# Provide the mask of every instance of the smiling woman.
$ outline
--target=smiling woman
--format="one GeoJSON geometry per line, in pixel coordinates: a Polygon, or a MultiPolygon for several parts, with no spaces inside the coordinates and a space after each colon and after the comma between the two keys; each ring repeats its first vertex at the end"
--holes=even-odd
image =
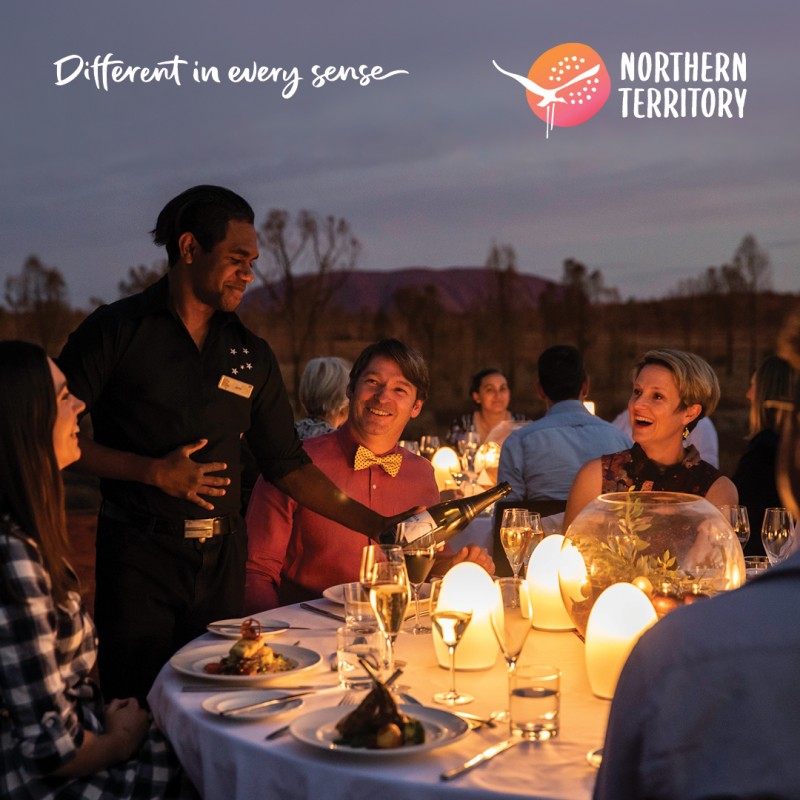
{"type": "Polygon", "coordinates": [[[735,486],[713,466],[702,460],[694,446],[684,447],[683,441],[701,418],[714,412],[720,396],[718,380],[709,364],[697,355],[676,350],[662,349],[649,351],[635,367],[632,393],[628,405],[634,443],[631,449],[603,456],[584,465],[578,473],[569,494],[563,523],[565,531],[579,511],[599,494],[618,491],[680,491],[705,496],[715,506],[737,504],[738,496],[735,486]]]}

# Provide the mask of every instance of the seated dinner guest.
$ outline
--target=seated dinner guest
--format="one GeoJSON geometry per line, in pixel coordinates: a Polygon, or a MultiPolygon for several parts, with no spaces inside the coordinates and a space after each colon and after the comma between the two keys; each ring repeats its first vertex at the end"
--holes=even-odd
{"type": "MultiPolygon", "coordinates": [[[[594,800],[625,800],[630,797],[657,800],[693,800],[701,798],[765,798],[787,800],[800,797],[800,727],[796,718],[800,702],[800,629],[791,610],[800,604],[800,553],[796,553],[737,590],[671,612],[640,638],[622,670],[611,708],[601,764],[594,791],[594,800]]],[[[795,388],[793,409],[782,432],[778,464],[778,481],[783,503],[796,516],[800,502],[800,427],[798,417],[800,395],[795,388]]],[[[800,313],[796,313],[783,332],[783,357],[800,368],[800,313]]]]}
{"type": "Polygon", "coordinates": [[[486,368],[473,375],[470,381],[470,396],[475,408],[453,421],[447,440],[454,444],[468,431],[476,431],[480,445],[487,441],[494,441],[501,444],[503,440],[514,428],[517,424],[527,422],[528,418],[523,414],[510,412],[508,408],[510,401],[510,388],[506,377],[498,368],[486,368]]]}
{"type": "Polygon", "coordinates": [[[305,367],[299,384],[299,399],[306,412],[306,417],[295,422],[295,428],[301,440],[328,433],[339,428],[347,420],[349,401],[346,393],[351,365],[343,359],[335,357],[319,357],[310,360],[305,367]]]}
{"type": "Polygon", "coordinates": [[[79,458],[78,417],[85,404],[70,393],[63,374],[38,346],[22,342],[0,341],[0,544],[0,796],[4,798],[94,798],[98,800],[178,797],[179,766],[169,746],[134,698],[114,699],[108,705],[89,676],[96,659],[95,628],[80,599],[78,579],[66,559],[68,548],[61,469],[79,458]]]}
{"type": "Polygon", "coordinates": [[[744,548],[746,555],[766,555],[760,533],[766,508],[781,506],[776,483],[776,459],[783,420],[789,413],[787,401],[792,395],[792,387],[797,378],[788,362],[777,356],[770,356],[761,363],[752,377],[746,396],[750,403],[749,423],[750,428],[747,446],[731,478],[738,489],[740,503],[746,506],[752,532],[744,548]]]}
{"type": "MultiPolygon", "coordinates": [[[[417,352],[393,338],[369,346],[360,354],[351,371],[348,392],[350,400],[348,420],[340,430],[305,441],[304,446],[313,463],[345,493],[381,514],[398,514],[412,506],[429,506],[440,502],[431,462],[397,445],[408,421],[418,416],[429,391],[428,367],[417,352]]],[[[358,580],[362,548],[371,542],[366,536],[312,512],[266,481],[258,479],[247,514],[248,548],[245,613],[251,613],[320,596],[323,590],[332,585],[358,580]]],[[[485,550],[464,547],[452,562],[470,559],[492,572],[495,566],[485,550]]]]}
{"type": "Polygon", "coordinates": [[[590,413],[582,403],[588,393],[589,381],[581,354],[574,346],[557,345],[543,351],[538,360],[538,375],[537,392],[547,408],[544,416],[513,432],[504,442],[499,463],[498,480],[508,482],[513,488],[508,500],[566,500],[577,472],[584,463],[605,453],[630,446],[630,438],[609,423],[590,413]]]}
{"type": "Polygon", "coordinates": [[[684,448],[684,441],[702,416],[712,413],[718,403],[720,392],[716,375],[706,361],[694,354],[670,349],[648,351],[635,368],[632,394],[628,404],[634,444],[630,449],[606,455],[585,464],[578,473],[569,494],[564,520],[564,531],[583,507],[600,494],[619,491],[676,491],[705,496],[714,506],[737,505],[738,494],[732,482],[714,467],[702,460],[694,447],[684,448]]]}

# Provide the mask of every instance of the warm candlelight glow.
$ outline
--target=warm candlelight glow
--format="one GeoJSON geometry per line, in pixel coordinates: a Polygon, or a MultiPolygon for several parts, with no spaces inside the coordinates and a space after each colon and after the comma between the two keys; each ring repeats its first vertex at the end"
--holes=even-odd
{"type": "Polygon", "coordinates": [[[574,626],[564,606],[561,596],[558,576],[560,555],[564,537],[559,534],[553,534],[545,537],[535,549],[530,559],[527,574],[527,582],[533,603],[533,626],[545,630],[572,630],[574,626]]]}
{"type": "Polygon", "coordinates": [[[592,414],[595,415],[596,413],[596,405],[594,401],[587,400],[583,402],[584,407],[592,414]]]}
{"type": "Polygon", "coordinates": [[[642,633],[656,622],[657,616],[654,607],[646,595],[631,583],[617,583],[603,591],[592,608],[587,625],[585,654],[588,677],[593,692],[599,697],[612,699],[620,673],[630,652],[642,633]]]}
{"type": "MultiPolygon", "coordinates": [[[[499,647],[491,626],[490,612],[500,601],[500,595],[492,579],[485,570],[473,563],[461,562],[448,571],[444,577],[437,607],[472,612],[472,619],[456,650],[456,669],[471,670],[490,669],[496,663],[499,647]]],[[[449,650],[434,627],[433,636],[434,645],[439,665],[449,668],[449,650]]]]}
{"type": "Polygon", "coordinates": [[[434,454],[431,462],[435,472],[435,479],[440,492],[455,485],[451,473],[451,469],[456,470],[460,465],[460,460],[455,450],[449,447],[440,447],[434,454]]]}
{"type": "Polygon", "coordinates": [[[495,442],[486,442],[479,447],[475,456],[474,467],[477,474],[477,482],[481,485],[492,486],[497,483],[498,469],[501,449],[500,445],[495,442]]]}

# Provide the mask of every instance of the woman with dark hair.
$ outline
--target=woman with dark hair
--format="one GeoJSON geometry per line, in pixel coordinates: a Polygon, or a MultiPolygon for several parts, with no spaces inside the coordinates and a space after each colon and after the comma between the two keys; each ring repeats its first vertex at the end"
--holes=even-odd
{"type": "Polygon", "coordinates": [[[746,396],[750,403],[749,423],[750,427],[748,443],[732,477],[739,493],[739,502],[747,507],[751,530],[751,535],[745,547],[745,555],[766,555],[760,535],[761,526],[766,508],[781,506],[776,481],[776,459],[779,441],[779,435],[787,409],[787,403],[792,396],[795,374],[788,362],[777,356],[770,356],[763,361],[753,375],[746,396]]]}
{"type": "Polygon", "coordinates": [[[628,406],[634,443],[632,448],[587,462],[578,472],[569,494],[563,524],[565,532],[579,511],[600,494],[619,491],[669,491],[690,493],[706,497],[714,506],[737,505],[738,495],[734,484],[712,465],[702,460],[694,446],[685,447],[684,442],[701,417],[712,414],[720,398],[719,380],[708,363],[696,354],[670,349],[649,350],[634,369],[633,389],[628,406]]]}
{"type": "Polygon", "coordinates": [[[474,407],[472,411],[461,416],[452,423],[448,439],[452,443],[456,443],[466,432],[474,430],[477,434],[479,443],[483,443],[489,440],[499,443],[514,429],[514,423],[523,423],[529,421],[525,415],[508,411],[510,400],[510,388],[506,377],[498,368],[484,368],[471,377],[469,391],[474,407]]]}
{"type": "Polygon", "coordinates": [[[81,602],[77,578],[67,560],[68,548],[61,469],[79,459],[78,416],[86,406],[69,392],[63,373],[39,346],[15,341],[0,342],[0,523],[0,796],[7,798],[152,798],[178,796],[180,774],[176,759],[161,734],[151,726],[148,713],[133,698],[114,699],[107,706],[89,676],[96,659],[95,628],[81,602]]]}

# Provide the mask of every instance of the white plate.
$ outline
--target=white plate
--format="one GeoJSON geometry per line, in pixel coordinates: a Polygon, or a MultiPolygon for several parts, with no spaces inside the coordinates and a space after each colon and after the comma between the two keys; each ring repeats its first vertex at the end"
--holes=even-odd
{"type": "Polygon", "coordinates": [[[324,590],[322,594],[323,597],[332,602],[339,605],[344,605],[344,584],[338,584],[330,587],[324,590]]]}
{"type": "MultiPolygon", "coordinates": [[[[223,711],[281,697],[287,693],[283,691],[273,690],[262,690],[258,691],[225,692],[213,695],[204,699],[201,705],[203,709],[212,714],[222,716],[223,711]]],[[[296,698],[285,702],[236,714],[224,718],[238,720],[261,720],[299,707],[303,703],[303,698],[296,698]]]]}
{"type": "Polygon", "coordinates": [[[470,730],[467,722],[451,713],[443,710],[417,705],[399,705],[401,712],[420,720],[425,730],[425,743],[389,749],[376,749],[356,748],[334,743],[339,735],[335,728],[336,723],[347,714],[339,707],[326,708],[305,714],[291,723],[290,732],[297,740],[320,749],[380,758],[409,755],[429,751],[449,744],[463,737],[470,730]]]}
{"type": "Polygon", "coordinates": [[[282,655],[293,660],[297,665],[294,669],[272,673],[264,673],[253,675],[235,675],[213,674],[205,672],[204,667],[207,663],[217,662],[230,652],[230,644],[219,644],[182,651],[173,656],[169,662],[175,670],[186,675],[216,682],[240,684],[256,684],[270,682],[312,669],[320,663],[321,655],[313,650],[301,647],[278,644],[271,646],[275,653],[282,655]]]}
{"type": "MultiPolygon", "coordinates": [[[[237,618],[214,621],[207,626],[207,631],[226,638],[235,639],[240,639],[240,626],[243,618],[237,618]]],[[[260,620],[262,627],[262,635],[267,636],[274,635],[285,631],[290,627],[289,623],[281,620],[273,619],[267,619],[265,620],[260,620]]]]}

